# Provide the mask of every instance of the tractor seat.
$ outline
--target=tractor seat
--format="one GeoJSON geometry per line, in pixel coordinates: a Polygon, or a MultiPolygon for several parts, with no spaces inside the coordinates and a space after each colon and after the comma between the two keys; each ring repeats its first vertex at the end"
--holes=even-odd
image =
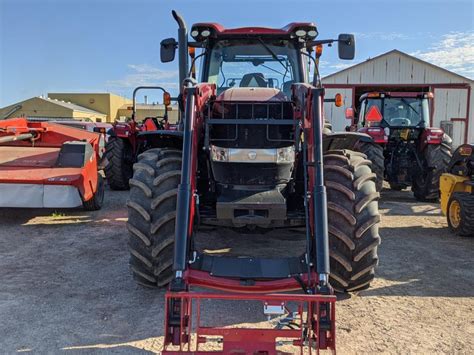
{"type": "Polygon", "coordinates": [[[243,76],[240,82],[240,87],[267,87],[267,82],[264,77],[265,76],[261,73],[248,73],[243,76]]]}

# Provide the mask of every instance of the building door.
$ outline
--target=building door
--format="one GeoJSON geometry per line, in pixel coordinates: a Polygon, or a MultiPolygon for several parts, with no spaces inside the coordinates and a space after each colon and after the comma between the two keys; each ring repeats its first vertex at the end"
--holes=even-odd
{"type": "Polygon", "coordinates": [[[453,141],[453,147],[456,147],[461,144],[465,143],[467,124],[467,120],[468,116],[467,111],[469,97],[468,96],[468,88],[440,88],[436,87],[434,90],[433,116],[431,124],[434,127],[447,127],[453,141]]]}

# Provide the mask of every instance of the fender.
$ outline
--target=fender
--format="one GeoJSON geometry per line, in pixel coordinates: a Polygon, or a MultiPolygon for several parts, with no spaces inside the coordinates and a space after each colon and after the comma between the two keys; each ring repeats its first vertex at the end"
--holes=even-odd
{"type": "Polygon", "coordinates": [[[420,149],[421,151],[425,149],[427,145],[437,145],[444,144],[447,148],[451,149],[452,145],[452,139],[446,134],[444,132],[441,128],[437,128],[427,127],[422,133],[420,137],[420,149]]]}
{"type": "Polygon", "coordinates": [[[358,142],[362,142],[373,143],[374,141],[371,136],[367,134],[358,132],[342,132],[338,133],[333,133],[323,136],[323,151],[334,150],[347,149],[351,150],[355,150],[356,146],[358,142]]]}
{"type": "Polygon", "coordinates": [[[363,127],[358,130],[358,132],[362,133],[367,134],[372,137],[373,141],[376,143],[381,143],[383,144],[388,143],[388,137],[385,132],[384,128],[380,127],[363,127]]]}
{"type": "Polygon", "coordinates": [[[112,136],[123,138],[130,138],[133,134],[135,130],[135,124],[129,123],[124,123],[118,122],[113,125],[113,126],[109,131],[108,133],[112,136]]]}

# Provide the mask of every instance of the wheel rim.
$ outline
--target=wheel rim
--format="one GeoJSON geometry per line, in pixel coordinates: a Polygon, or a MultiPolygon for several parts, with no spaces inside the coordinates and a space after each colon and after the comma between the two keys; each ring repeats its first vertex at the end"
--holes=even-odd
{"type": "Polygon", "coordinates": [[[461,220],[461,210],[460,205],[458,201],[455,200],[451,202],[449,210],[449,217],[451,225],[455,228],[458,228],[460,224],[461,220]]]}

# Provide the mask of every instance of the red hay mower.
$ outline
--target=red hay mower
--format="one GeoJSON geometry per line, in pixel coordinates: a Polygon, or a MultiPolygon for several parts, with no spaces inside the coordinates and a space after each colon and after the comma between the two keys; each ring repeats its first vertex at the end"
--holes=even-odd
{"type": "Polygon", "coordinates": [[[353,35],[341,34],[337,40],[316,40],[317,30],[313,23],[293,23],[279,30],[259,27],[227,29],[216,23],[196,23],[189,32],[194,41],[188,41],[188,32],[183,19],[173,10],[173,15],[179,26],[178,39],[164,39],[161,44],[161,60],[171,62],[179,49],[180,94],[176,99],[180,108],[180,119],[176,126],[169,126],[165,117],[140,125],[134,122],[116,124],[107,154],[109,158],[108,179],[117,182],[116,188],[130,188],[130,197],[127,203],[131,270],[137,283],[149,287],[167,287],[164,346],[163,353],[213,353],[202,349],[205,344],[217,339],[224,354],[276,354],[278,345],[286,342],[302,353],[327,349],[335,351],[335,291],[345,292],[367,288],[374,277],[374,270],[378,262],[377,249],[380,242],[378,231],[379,216],[375,178],[366,155],[353,151],[360,141],[372,141],[368,135],[356,132],[331,133],[324,123],[322,110],[325,100],[340,104],[340,98],[325,99],[317,68],[322,45],[338,42],[340,59],[353,59],[355,43],[353,35]],[[301,228],[306,248],[296,256],[270,257],[212,255],[196,247],[195,240],[198,231],[206,227],[222,230],[231,229],[240,233],[261,233],[279,228],[301,228]],[[203,299],[262,302],[264,316],[279,318],[278,328],[226,328],[201,324],[203,299]],[[202,57],[200,84],[195,79],[195,60],[202,57]],[[310,66],[314,72],[313,79],[309,78],[310,66]],[[219,291],[203,293],[202,288],[219,291]],[[301,293],[283,294],[289,290],[301,293]],[[188,65],[188,53],[193,61],[188,65]],[[195,57],[196,48],[202,52],[195,57]]]}
{"type": "Polygon", "coordinates": [[[0,121],[0,207],[35,208],[72,208],[83,206],[85,210],[97,210],[101,208],[104,196],[104,184],[101,176],[98,171],[99,163],[104,144],[103,135],[54,123],[44,122],[31,122],[23,117],[0,121]]]}

